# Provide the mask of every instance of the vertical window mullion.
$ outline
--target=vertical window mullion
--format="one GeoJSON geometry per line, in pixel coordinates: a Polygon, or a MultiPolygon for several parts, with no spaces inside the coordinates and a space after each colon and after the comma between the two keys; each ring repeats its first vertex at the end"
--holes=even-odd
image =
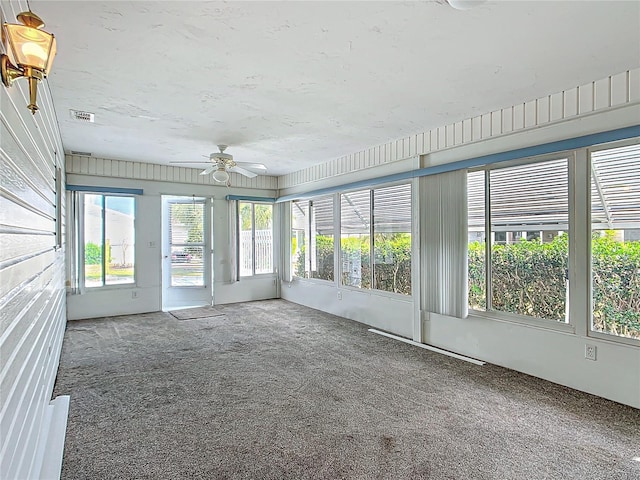
{"type": "Polygon", "coordinates": [[[375,280],[374,263],[374,192],[373,188],[370,192],[370,216],[369,220],[370,222],[369,228],[370,244],[370,260],[369,258],[370,266],[370,281],[371,289],[376,289],[375,280]]]}
{"type": "Polygon", "coordinates": [[[256,275],[256,233],[255,210],[255,204],[251,202],[251,220],[252,226],[251,224],[252,240],[252,275],[256,275]]]}
{"type": "Polygon", "coordinates": [[[311,246],[313,245],[312,236],[313,234],[312,229],[313,221],[312,223],[313,207],[313,201],[309,199],[308,204],[308,238],[306,249],[307,249],[306,257],[307,265],[310,279],[312,276],[312,257],[311,246]]]}
{"type": "Polygon", "coordinates": [[[85,236],[85,209],[84,204],[85,200],[84,195],[78,192],[71,192],[73,201],[74,213],[76,215],[74,225],[76,229],[74,237],[76,252],[76,257],[77,265],[76,269],[77,279],[77,287],[82,293],[86,287],[86,273],[85,236]]]}
{"type": "Polygon", "coordinates": [[[342,287],[342,270],[341,231],[342,227],[341,216],[341,193],[335,193],[333,196],[333,215],[334,237],[334,282],[337,288],[342,287]]]}
{"type": "Polygon", "coordinates": [[[491,216],[491,205],[490,182],[490,170],[486,170],[485,173],[485,297],[486,311],[492,310],[492,292],[491,269],[491,255],[492,239],[491,216]]]}
{"type": "Polygon", "coordinates": [[[236,256],[236,281],[239,281],[241,273],[240,262],[241,264],[241,255],[240,244],[241,246],[240,237],[241,233],[240,216],[240,201],[236,200],[235,218],[236,236],[235,242],[236,256]]]}
{"type": "Polygon", "coordinates": [[[103,194],[101,197],[101,217],[102,215],[101,224],[101,232],[102,254],[102,260],[101,264],[102,272],[102,285],[105,286],[106,284],[106,221],[106,204],[105,197],[103,194]]]}

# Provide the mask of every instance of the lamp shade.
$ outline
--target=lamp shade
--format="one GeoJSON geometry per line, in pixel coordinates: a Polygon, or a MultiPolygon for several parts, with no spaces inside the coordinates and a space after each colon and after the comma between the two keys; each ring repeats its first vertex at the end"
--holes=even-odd
{"type": "Polygon", "coordinates": [[[56,41],[54,35],[30,26],[4,23],[4,26],[8,47],[7,49],[11,59],[14,64],[22,67],[29,66],[40,71],[46,75],[50,71],[56,52],[56,41]]]}
{"type": "Polygon", "coordinates": [[[229,175],[224,169],[220,168],[213,173],[213,178],[216,182],[225,183],[229,180],[229,175]]]}

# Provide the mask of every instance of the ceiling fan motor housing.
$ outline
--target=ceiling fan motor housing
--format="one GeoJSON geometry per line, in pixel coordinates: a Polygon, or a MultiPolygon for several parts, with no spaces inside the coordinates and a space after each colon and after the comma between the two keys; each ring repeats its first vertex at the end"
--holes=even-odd
{"type": "Polygon", "coordinates": [[[212,153],[209,158],[213,161],[219,161],[228,162],[233,161],[233,157],[232,155],[220,152],[216,152],[218,153],[212,153]]]}

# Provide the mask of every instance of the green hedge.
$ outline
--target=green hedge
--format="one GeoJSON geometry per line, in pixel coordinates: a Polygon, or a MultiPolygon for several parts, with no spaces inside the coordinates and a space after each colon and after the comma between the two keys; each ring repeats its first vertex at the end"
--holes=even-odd
{"type": "MultiPolygon", "coordinates": [[[[547,243],[522,240],[514,244],[495,245],[492,254],[492,278],[493,292],[492,305],[495,310],[560,321],[565,321],[566,287],[566,274],[568,267],[567,235],[562,235],[547,243]]],[[[594,235],[592,247],[594,314],[594,325],[597,330],[640,339],[640,242],[617,242],[609,235],[604,236],[594,235]]],[[[377,289],[411,295],[411,236],[407,233],[390,234],[377,234],[375,240],[375,281],[377,289]]],[[[469,306],[478,309],[485,309],[485,243],[473,242],[469,244],[469,306]]],[[[360,256],[361,288],[371,288],[369,236],[341,238],[342,260],[360,256]]],[[[316,236],[317,271],[312,272],[312,278],[334,280],[333,262],[334,253],[332,236],[316,236]]],[[[303,247],[294,266],[295,275],[305,278],[305,252],[303,247]]],[[[349,272],[343,272],[343,284],[349,284],[349,272]]]]}
{"type": "MultiPolygon", "coordinates": [[[[524,240],[508,245],[494,245],[492,253],[492,306],[496,310],[561,321],[565,320],[566,288],[565,284],[568,258],[567,235],[556,237],[550,244],[524,240]]],[[[607,236],[594,235],[592,246],[594,316],[595,330],[636,338],[640,338],[640,242],[618,242],[607,236]]],[[[469,246],[469,303],[472,308],[485,309],[485,287],[484,274],[485,244],[473,241],[469,246]]]]}
{"type": "MultiPolygon", "coordinates": [[[[334,280],[334,249],[332,236],[322,236],[318,235],[316,238],[316,270],[311,273],[311,278],[316,278],[326,280],[334,280]]],[[[294,266],[294,274],[299,277],[304,278],[308,278],[306,271],[307,266],[306,251],[307,245],[303,245],[299,251],[297,261],[294,266]]],[[[292,251],[295,251],[297,244],[292,244],[292,251]]]]}
{"type": "Polygon", "coordinates": [[[598,330],[640,339],[640,242],[617,242],[608,235],[604,237],[594,238],[592,245],[593,279],[594,325],[598,330]]]}
{"type": "MultiPolygon", "coordinates": [[[[409,233],[395,233],[393,234],[377,234],[375,240],[375,280],[377,289],[411,295],[411,238],[409,233]]],[[[360,261],[360,273],[361,277],[359,287],[364,288],[371,288],[370,250],[369,236],[341,238],[342,261],[359,257],[360,261]]],[[[316,240],[316,264],[317,270],[311,273],[311,277],[329,280],[334,280],[334,252],[333,237],[317,235],[316,240]]],[[[300,250],[294,269],[295,275],[304,278],[305,274],[306,250],[304,245],[300,250]]],[[[343,284],[350,285],[349,272],[343,272],[343,284]]]]}

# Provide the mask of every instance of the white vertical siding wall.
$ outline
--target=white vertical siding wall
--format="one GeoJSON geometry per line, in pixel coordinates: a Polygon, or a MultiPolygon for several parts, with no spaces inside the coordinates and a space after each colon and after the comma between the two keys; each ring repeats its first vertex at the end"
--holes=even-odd
{"type": "MultiPolygon", "coordinates": [[[[64,285],[64,252],[55,245],[65,243],[56,238],[56,210],[55,173],[57,165],[64,171],[61,141],[49,92],[45,84],[39,85],[38,94],[39,111],[34,117],[26,107],[28,100],[27,82],[19,79],[10,90],[0,85],[0,397],[0,478],[39,478],[50,416],[48,411],[59,359],[66,319],[64,285]]],[[[16,14],[27,8],[25,3],[0,1],[0,10],[5,21],[14,22],[16,14]]]]}
{"type": "Polygon", "coordinates": [[[428,154],[458,146],[486,140],[515,132],[542,127],[593,113],[640,102],[640,69],[634,69],[558,93],[440,127],[335,159],[325,163],[306,168],[278,178],[278,189],[285,189],[320,180],[409,158],[418,155],[428,154]]]}

